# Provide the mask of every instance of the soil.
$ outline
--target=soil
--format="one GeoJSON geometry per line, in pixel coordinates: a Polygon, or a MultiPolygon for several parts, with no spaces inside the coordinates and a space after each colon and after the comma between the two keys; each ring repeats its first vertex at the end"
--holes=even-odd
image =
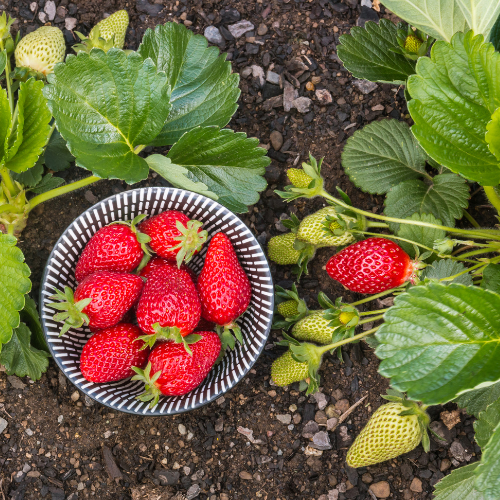
{"type": "MultiPolygon", "coordinates": [[[[310,499],[329,500],[387,498],[411,500],[432,498],[433,485],[460,463],[477,460],[478,447],[473,442],[472,422],[466,414],[458,414],[458,423],[449,431],[440,419],[440,412],[454,410],[454,406],[430,408],[435,428],[445,436],[446,443],[431,440],[431,451],[426,454],[420,446],[407,455],[376,466],[354,470],[344,464],[347,448],[372,413],[383,401],[380,396],[389,384],[377,374],[378,360],[365,342],[344,348],[344,363],[331,355],[323,364],[321,394],[315,399],[298,392],[298,387],[279,388],[272,386],[269,376],[271,363],[282,351],[273,345],[281,333],[276,330],[248,378],[210,406],[172,418],[144,418],[113,412],[78,393],[52,363],[48,371],[37,383],[0,373],[0,414],[9,424],[0,436],[0,499],[50,499],[153,500],[195,498],[208,499],[310,499]],[[335,429],[328,433],[330,448],[310,456],[311,435],[326,428],[326,415],[341,414],[363,397],[367,398],[335,429]]],[[[380,84],[368,94],[362,94],[335,54],[339,36],[368,17],[391,17],[359,5],[358,0],[260,0],[249,2],[230,0],[163,1],[129,0],[80,1],[56,0],[57,15],[52,23],[64,29],[64,18],[76,18],[76,30],[85,33],[106,14],[125,7],[131,18],[125,48],[136,49],[146,28],[168,21],[182,22],[198,34],[212,24],[224,31],[238,16],[253,23],[256,31],[222,44],[237,73],[253,65],[282,74],[287,70],[297,76],[299,95],[313,99],[310,111],[303,113],[264,106],[268,98],[282,93],[277,85],[266,83],[263,88],[252,76],[241,79],[240,107],[228,127],[258,138],[273,160],[267,171],[268,188],[257,205],[242,217],[263,243],[285,230],[280,221],[294,211],[300,219],[325,205],[321,200],[297,201],[286,205],[273,191],[286,185],[286,168],[305,160],[309,151],[317,158],[325,157],[323,170],[330,192],[338,186],[346,192],[358,207],[381,213],[384,200],[360,192],[351,184],[341,168],[340,157],[345,140],[356,130],[379,117],[408,118],[402,89],[380,84]],[[330,92],[334,102],[321,106],[314,92],[305,88],[308,81],[330,92]],[[278,152],[270,145],[270,133],[280,131],[285,142],[278,152]],[[301,70],[293,69],[292,61],[299,59],[306,66],[301,70]]],[[[84,210],[105,197],[131,187],[119,181],[105,181],[36,208],[19,243],[32,270],[33,297],[37,298],[40,277],[50,250],[67,225],[84,210]]],[[[327,276],[324,267],[332,250],[320,250],[298,290],[311,307],[317,307],[316,297],[320,289],[333,298],[356,299],[327,276]]],[[[18,19],[16,27],[26,33],[41,25],[39,14],[44,10],[45,0],[34,1],[35,11],[30,10],[31,1],[0,0],[0,8],[18,19]]],[[[272,265],[276,283],[289,288],[293,278],[288,268],[272,265]]],[[[471,215],[484,221],[483,200],[476,200],[471,215]]],[[[84,172],[75,168],[62,173],[69,180],[83,177],[84,172]]],[[[162,185],[161,179],[152,175],[141,186],[162,185]]],[[[76,41],[71,31],[63,30],[69,46],[76,41]]]]}

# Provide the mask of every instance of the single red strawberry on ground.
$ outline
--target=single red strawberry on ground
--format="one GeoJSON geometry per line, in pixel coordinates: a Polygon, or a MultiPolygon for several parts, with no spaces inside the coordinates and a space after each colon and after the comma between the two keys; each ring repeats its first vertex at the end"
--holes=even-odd
{"type": "Polygon", "coordinates": [[[415,266],[408,255],[399,246],[389,239],[372,237],[349,246],[330,258],[326,266],[326,270],[331,277],[338,281],[348,289],[355,292],[367,294],[376,294],[401,285],[409,279],[414,271],[415,266]]]}
{"type": "Polygon", "coordinates": [[[53,319],[64,323],[61,332],[61,336],[72,327],[77,328],[85,324],[93,331],[109,327],[118,324],[137,301],[143,288],[143,280],[138,276],[127,273],[117,273],[106,271],[99,271],[81,280],[74,293],[69,287],[65,287],[65,292],[57,291],[51,298],[64,300],[48,305],[63,312],[55,314],[53,319]]]}
{"type": "Polygon", "coordinates": [[[146,244],[150,237],[137,231],[136,224],[146,216],[141,214],[130,223],[113,223],[102,228],[94,234],[85,247],[76,265],[75,274],[76,281],[80,282],[87,276],[97,271],[130,272],[138,267],[145,255],[149,253],[146,244]]]}
{"type": "Polygon", "coordinates": [[[251,297],[251,287],[250,282],[238,259],[235,251],[228,237],[220,231],[210,241],[203,268],[198,278],[197,287],[202,307],[202,317],[208,321],[215,323],[223,345],[223,350],[228,345],[234,348],[234,337],[229,333],[231,329],[241,344],[243,341],[240,328],[234,321],[245,312],[249,305],[251,297]]]}
{"type": "MultiPolygon", "coordinates": [[[[165,265],[172,266],[176,265],[172,263],[163,258],[158,256],[154,256],[139,273],[139,276],[143,277],[148,279],[151,272],[160,267],[165,265]]],[[[197,277],[192,269],[189,268],[186,264],[182,264],[179,269],[186,271],[190,276],[194,283],[196,283],[197,277]]]]}
{"type": "Polygon", "coordinates": [[[153,270],[149,275],[138,303],[136,314],[138,324],[144,333],[149,334],[141,338],[151,347],[159,339],[172,339],[182,343],[182,337],[189,335],[199,322],[201,314],[201,306],[195,286],[187,271],[178,268],[173,265],[164,265],[153,270]]]}
{"type": "Polygon", "coordinates": [[[92,336],[87,342],[83,348],[80,359],[80,370],[85,379],[89,381],[99,383],[116,381],[131,377],[134,373],[132,366],[143,368],[147,361],[150,352],[149,349],[141,349],[143,344],[138,337],[143,334],[137,326],[127,323],[122,323],[102,330],[92,336]]]}
{"type": "Polygon", "coordinates": [[[189,336],[195,342],[191,344],[192,354],[188,353],[181,344],[170,342],[161,343],[152,350],[147,365],[145,369],[133,368],[137,374],[132,380],[140,380],[146,383],[146,392],[137,398],[143,401],[151,401],[150,408],[154,407],[158,402],[160,395],[171,396],[178,396],[188,393],[200,385],[208,374],[218,357],[221,350],[221,343],[217,333],[208,331],[202,331],[189,336]]]}
{"type": "Polygon", "coordinates": [[[207,231],[201,229],[202,225],[201,221],[191,220],[184,214],[175,210],[167,210],[141,223],[139,227],[140,231],[148,235],[151,239],[148,246],[161,257],[173,262],[177,262],[178,267],[184,262],[189,262],[193,255],[198,252],[206,240],[208,235],[207,231]]]}

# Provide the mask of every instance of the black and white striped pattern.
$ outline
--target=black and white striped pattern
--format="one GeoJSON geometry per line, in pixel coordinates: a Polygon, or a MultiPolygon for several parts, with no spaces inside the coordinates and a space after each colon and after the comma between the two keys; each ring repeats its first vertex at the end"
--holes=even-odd
{"type": "MultiPolygon", "coordinates": [[[[151,187],[127,191],[111,197],[93,206],[77,218],[61,236],[50,254],[42,281],[40,295],[40,310],[43,329],[52,355],[63,373],[83,392],[100,403],[119,411],[144,415],[170,415],[187,411],[204,405],[218,398],[241,380],[250,369],[264,348],[271,326],[273,311],[273,285],[269,267],[261,247],[247,226],[236,216],[220,204],[202,195],[174,188],[151,187]],[[59,338],[60,325],[52,319],[56,311],[48,306],[56,289],[63,290],[65,285],[75,289],[74,271],[79,255],[88,241],[97,230],[113,221],[120,220],[131,220],[139,214],[155,215],[168,209],[180,210],[191,218],[202,222],[210,237],[221,230],[228,235],[252,284],[252,297],[250,306],[239,321],[245,342],[226,355],[222,363],[213,369],[203,383],[192,392],[181,397],[163,397],[153,409],[149,409],[148,404],[134,399],[142,392],[143,384],[137,381],[126,380],[112,383],[96,384],[85,380],[81,374],[79,366],[80,353],[91,333],[87,328],[73,329],[59,338]]],[[[208,244],[189,264],[197,274],[201,271],[208,244]]]]}

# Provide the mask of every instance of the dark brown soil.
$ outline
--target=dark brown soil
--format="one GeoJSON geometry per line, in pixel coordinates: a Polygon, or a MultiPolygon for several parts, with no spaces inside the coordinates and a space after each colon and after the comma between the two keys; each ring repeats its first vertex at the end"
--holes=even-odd
{"type": "MultiPolygon", "coordinates": [[[[377,374],[378,361],[365,343],[346,347],[343,365],[333,355],[322,365],[322,392],[327,403],[342,412],[366,395],[366,399],[329,437],[332,447],[320,456],[308,456],[305,452],[311,439],[302,436],[306,421],[323,422],[318,402],[299,393],[296,386],[283,389],[271,386],[269,378],[271,361],[282,351],[272,346],[280,332],[275,331],[250,376],[213,405],[173,418],[142,418],[114,412],[83,398],[51,362],[50,370],[36,383],[0,374],[0,415],[9,425],[0,436],[0,500],[96,498],[102,500],[135,499],[161,500],[170,498],[231,499],[373,499],[369,484],[387,481],[392,499],[431,499],[434,484],[462,460],[476,460],[472,424],[465,414],[451,431],[446,430],[447,444],[433,442],[430,454],[419,448],[403,457],[366,469],[348,469],[344,460],[348,446],[381,400],[388,383],[377,374]],[[258,445],[236,430],[240,427],[251,429],[258,445]],[[163,487],[168,478],[174,484],[163,487]]],[[[383,200],[360,192],[350,184],[340,164],[340,155],[347,136],[378,117],[408,118],[402,90],[383,84],[366,96],[353,85],[353,79],[338,61],[335,51],[339,35],[348,32],[362,12],[357,0],[339,4],[332,0],[199,0],[195,1],[95,0],[56,0],[56,7],[66,7],[65,17],[77,18],[77,30],[85,33],[105,14],[126,7],[131,17],[126,47],[136,49],[145,29],[167,21],[184,22],[198,34],[209,24],[226,27],[229,22],[221,22],[221,12],[231,7],[254,24],[257,43],[249,35],[224,43],[236,73],[253,64],[282,74],[292,59],[301,57],[307,68],[299,77],[299,94],[314,100],[309,113],[284,112],[282,107],[266,111],[262,104],[278,89],[266,83],[263,89],[250,77],[241,81],[240,106],[229,127],[259,138],[273,160],[266,175],[269,185],[258,204],[242,217],[263,243],[284,229],[279,220],[293,211],[301,218],[324,205],[320,200],[294,202],[288,206],[272,192],[286,184],[285,168],[307,159],[308,150],[316,157],[325,157],[324,170],[328,189],[343,188],[358,207],[381,213],[383,200]],[[330,90],[334,102],[321,107],[313,92],[304,87],[315,76],[316,88],[330,90]],[[272,130],[282,133],[285,144],[278,152],[269,145],[272,130]],[[256,34],[260,24],[267,26],[267,34],[256,34]]],[[[33,297],[37,298],[40,277],[51,248],[69,223],[98,200],[130,187],[120,181],[104,182],[38,207],[32,215],[20,243],[32,271],[33,297]]],[[[333,250],[320,250],[299,290],[313,308],[320,289],[333,298],[355,299],[325,274],[324,267],[333,250]]],[[[38,27],[45,0],[39,0],[34,14],[29,1],[0,0],[0,7],[19,19],[17,26],[25,33],[38,27]]],[[[294,279],[288,269],[272,266],[276,283],[289,287],[294,279]]],[[[73,169],[65,173],[68,179],[84,177],[84,171],[73,169]]],[[[64,28],[64,13],[61,9],[53,24],[64,28]]],[[[438,417],[442,407],[431,412],[438,428],[444,428],[438,417]]],[[[151,177],[140,185],[160,185],[160,179],[151,177]]],[[[68,42],[74,40],[72,32],[64,31],[68,42]]],[[[483,217],[473,210],[474,217],[483,217]]]]}

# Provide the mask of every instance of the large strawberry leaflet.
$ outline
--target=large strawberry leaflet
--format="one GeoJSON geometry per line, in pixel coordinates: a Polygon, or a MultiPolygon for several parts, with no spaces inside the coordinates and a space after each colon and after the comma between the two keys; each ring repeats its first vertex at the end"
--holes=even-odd
{"type": "Polygon", "coordinates": [[[50,298],[63,300],[63,302],[49,303],[49,307],[62,311],[54,316],[54,320],[65,323],[61,330],[61,336],[71,328],[78,328],[85,324],[92,330],[106,328],[115,325],[121,321],[125,315],[138,299],[143,287],[143,280],[138,276],[126,273],[115,273],[107,271],[99,271],[85,278],[77,287],[74,293],[69,287],[65,287],[65,292],[58,291],[50,298]]]}
{"type": "Polygon", "coordinates": [[[401,248],[391,240],[373,237],[351,245],[330,258],[326,267],[327,273],[334,279],[338,281],[348,289],[355,292],[367,294],[376,294],[400,286],[411,278],[417,266],[401,248]]]}
{"type": "Polygon", "coordinates": [[[146,392],[137,398],[143,401],[151,401],[150,408],[154,407],[158,402],[160,395],[171,396],[179,396],[187,393],[199,386],[208,374],[220,354],[222,344],[216,332],[202,331],[188,337],[193,337],[192,352],[188,353],[181,344],[170,342],[161,343],[151,351],[148,364],[144,370],[133,368],[137,375],[133,379],[145,382],[146,392]]]}
{"type": "Polygon", "coordinates": [[[97,383],[110,382],[125,379],[135,374],[131,366],[145,367],[149,353],[149,349],[142,349],[142,343],[138,339],[142,332],[136,325],[121,323],[116,326],[101,330],[89,339],[83,348],[80,360],[80,369],[85,379],[97,383]]]}
{"type": "Polygon", "coordinates": [[[202,318],[217,324],[217,331],[221,337],[223,349],[229,346],[234,349],[235,341],[230,332],[232,331],[242,345],[243,341],[240,327],[236,324],[235,320],[247,310],[251,297],[251,287],[250,282],[241,265],[234,249],[228,237],[220,231],[211,239],[206,256],[204,266],[198,278],[197,286],[202,308],[202,318]]]}
{"type": "Polygon", "coordinates": [[[138,325],[146,335],[141,337],[147,345],[152,346],[159,339],[166,340],[170,339],[184,343],[186,350],[189,350],[188,344],[182,339],[192,332],[199,322],[201,314],[201,306],[195,286],[188,272],[171,264],[158,267],[150,272],[138,304],[136,314],[138,325]]]}
{"type": "Polygon", "coordinates": [[[149,244],[152,250],[165,259],[173,262],[177,262],[178,267],[184,262],[189,262],[193,255],[197,253],[205,242],[208,235],[207,231],[201,229],[202,225],[201,221],[191,220],[183,213],[173,210],[167,210],[141,223],[139,227],[140,231],[150,236],[151,240],[149,244]]]}
{"type": "Polygon", "coordinates": [[[150,254],[146,244],[150,240],[149,236],[139,232],[136,226],[146,215],[138,215],[131,223],[123,222],[116,222],[102,228],[94,234],[85,247],[77,263],[75,271],[75,277],[78,283],[89,275],[97,271],[131,272],[140,264],[143,258],[148,259],[150,254]]]}

